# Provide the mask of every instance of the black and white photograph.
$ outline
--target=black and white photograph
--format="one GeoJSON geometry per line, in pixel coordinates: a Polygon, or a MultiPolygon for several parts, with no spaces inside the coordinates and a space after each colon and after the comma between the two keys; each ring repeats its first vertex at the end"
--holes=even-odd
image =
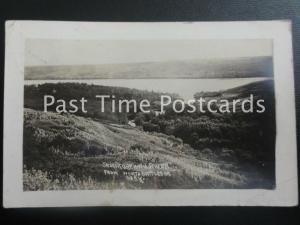
{"type": "Polygon", "coordinates": [[[293,77],[289,21],[213,23],[117,23],[18,21],[8,21],[6,25],[6,58],[4,146],[4,203],[6,207],[102,206],[112,206],[251,205],[295,205],[297,200],[297,176],[294,96],[292,91],[293,77]]]}
{"type": "Polygon", "coordinates": [[[275,188],[275,140],[276,136],[274,82],[273,77],[272,40],[155,40],[131,41],[58,40],[30,39],[25,41],[23,168],[23,190],[28,191],[55,190],[112,189],[179,189],[256,188],[271,189],[275,188]],[[209,100],[213,101],[207,109],[209,100]]]}

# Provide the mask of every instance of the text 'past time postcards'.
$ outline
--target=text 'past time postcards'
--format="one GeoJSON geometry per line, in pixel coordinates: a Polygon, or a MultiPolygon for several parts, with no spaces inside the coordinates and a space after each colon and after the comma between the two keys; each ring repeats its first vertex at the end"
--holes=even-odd
{"type": "Polygon", "coordinates": [[[291,30],[290,21],[163,23],[146,23],[6,21],[5,63],[4,136],[4,174],[3,201],[4,207],[116,206],[216,206],[220,205],[261,206],[291,206],[298,205],[295,106],[291,30]]]}

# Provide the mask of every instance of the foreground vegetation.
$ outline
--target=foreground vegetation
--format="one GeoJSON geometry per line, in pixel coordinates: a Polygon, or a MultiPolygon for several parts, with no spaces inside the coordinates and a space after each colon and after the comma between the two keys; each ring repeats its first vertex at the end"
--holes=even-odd
{"type": "MultiPolygon", "coordinates": [[[[133,188],[137,189],[156,188],[274,188],[275,182],[275,111],[273,85],[271,80],[251,84],[220,92],[195,93],[195,97],[216,98],[236,98],[245,99],[251,92],[256,98],[265,99],[266,112],[261,114],[245,114],[240,112],[233,114],[207,113],[199,113],[189,114],[185,111],[178,114],[169,109],[163,114],[156,116],[154,110],[159,106],[156,102],[161,93],[142,91],[125,88],[115,88],[92,85],[70,83],[50,84],[25,86],[24,133],[24,190],[104,189],[110,189],[133,188]],[[97,112],[95,105],[99,103],[93,101],[95,94],[113,94],[118,98],[126,98],[139,100],[145,98],[151,100],[152,112],[147,114],[139,112],[113,114],[108,110],[104,113],[97,112]],[[55,97],[66,99],[84,97],[89,98],[88,114],[58,114],[53,112],[41,113],[43,95],[52,93],[55,97]],[[130,119],[138,126],[134,128],[126,124],[130,119]]],[[[179,96],[172,95],[173,99],[179,96]]]]}
{"type": "Polygon", "coordinates": [[[237,162],[232,152],[227,149],[223,149],[223,157],[217,155],[211,149],[207,148],[202,151],[198,151],[183,143],[181,139],[155,132],[148,133],[137,129],[118,125],[101,123],[85,118],[67,114],[63,115],[41,112],[25,108],[24,115],[24,190],[53,190],[76,189],[155,188],[242,188],[250,185],[265,186],[266,180],[255,168],[249,169],[247,174],[243,171],[243,167],[237,162]],[[231,158],[230,162],[226,157],[231,158]]]}

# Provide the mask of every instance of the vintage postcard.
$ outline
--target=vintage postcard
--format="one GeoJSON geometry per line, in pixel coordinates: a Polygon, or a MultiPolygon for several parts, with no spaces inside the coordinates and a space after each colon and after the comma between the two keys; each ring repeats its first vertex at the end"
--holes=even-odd
{"type": "Polygon", "coordinates": [[[293,206],[298,204],[297,181],[297,157],[291,25],[289,21],[162,23],[147,23],[6,21],[5,64],[4,141],[4,182],[3,191],[4,207],[114,206],[208,206],[229,205],[252,206],[293,206]]]}

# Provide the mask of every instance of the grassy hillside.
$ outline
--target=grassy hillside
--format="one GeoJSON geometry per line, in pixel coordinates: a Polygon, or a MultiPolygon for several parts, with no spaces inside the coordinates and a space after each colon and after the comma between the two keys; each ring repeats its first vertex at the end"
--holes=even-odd
{"type": "MultiPolygon", "coordinates": [[[[24,109],[24,190],[96,189],[137,188],[242,188],[254,185],[258,187],[266,187],[267,180],[254,168],[241,167],[232,155],[231,160],[226,159],[226,154],[221,157],[208,148],[200,152],[183,143],[181,139],[159,133],[142,131],[125,125],[102,123],[90,119],[68,114],[60,115],[50,112],[46,113],[30,109],[24,109]]],[[[227,157],[231,157],[230,150],[227,150],[227,157]]]]}
{"type": "MultiPolygon", "coordinates": [[[[201,97],[207,100],[214,99],[218,101],[222,99],[227,99],[230,103],[228,108],[232,108],[232,100],[237,99],[244,100],[249,98],[252,93],[254,102],[259,99],[264,99],[265,112],[261,113],[256,113],[257,104],[253,104],[253,113],[243,113],[241,110],[241,101],[236,106],[236,113],[221,113],[199,112],[191,114],[187,112],[187,109],[181,113],[176,113],[171,110],[167,110],[165,114],[150,120],[146,125],[147,130],[153,130],[173,135],[180,138],[186,143],[190,144],[193,148],[201,150],[206,147],[213,147],[216,151],[220,151],[225,147],[241,153],[241,159],[243,159],[245,154],[250,155],[249,159],[254,163],[258,163],[270,166],[269,169],[261,168],[264,170],[274,171],[275,145],[276,128],[275,115],[274,80],[266,80],[248,84],[236,88],[215,92],[201,92],[194,94],[197,99],[201,97]]],[[[206,108],[204,103],[204,109],[206,108]]]]}
{"type": "MultiPolygon", "coordinates": [[[[106,99],[104,104],[105,110],[101,113],[101,102],[94,96],[99,95],[115,95],[116,109],[118,109],[118,99],[134,99],[137,101],[137,105],[141,100],[146,99],[151,103],[151,106],[155,106],[154,102],[159,101],[160,97],[163,93],[120,87],[115,87],[96,85],[89,85],[85,83],[75,83],[69,82],[67,83],[48,83],[37,85],[24,85],[24,107],[39,110],[44,110],[44,95],[51,95],[55,97],[55,99],[63,99],[66,101],[73,99],[80,99],[83,97],[89,101],[85,104],[87,113],[83,113],[79,110],[76,114],[80,116],[90,117],[95,119],[99,119],[113,121],[117,123],[127,123],[129,114],[116,112],[114,113],[111,112],[111,99],[106,99]]],[[[173,99],[178,98],[178,95],[168,93],[173,99]]],[[[47,109],[50,111],[55,111],[55,105],[47,109]]],[[[69,105],[66,106],[69,110],[69,105]]]]}
{"type": "MultiPolygon", "coordinates": [[[[199,97],[219,99],[247,99],[251,93],[255,99],[264,99],[266,108],[265,113],[241,113],[239,109],[236,113],[203,113],[197,112],[192,114],[185,111],[181,113],[175,113],[170,106],[163,115],[156,116],[152,113],[110,113],[109,101],[106,106],[106,113],[99,113],[99,103],[93,98],[97,94],[114,94],[117,99],[149,99],[153,108],[157,107],[156,101],[160,98],[161,93],[141,91],[134,89],[72,83],[66,83],[35,85],[25,86],[24,113],[24,183],[25,190],[70,189],[132,188],[273,188],[275,183],[275,139],[276,135],[274,85],[274,80],[266,80],[218,92],[197,92],[194,97],[199,97]],[[51,94],[58,98],[68,99],[85,97],[90,100],[87,108],[89,113],[83,115],[59,114],[50,112],[46,113],[40,112],[43,107],[43,98],[44,94],[51,94]],[[134,120],[138,128],[133,128],[126,125],[128,120],[134,120]]],[[[179,96],[173,95],[173,99],[179,96]]]]}

